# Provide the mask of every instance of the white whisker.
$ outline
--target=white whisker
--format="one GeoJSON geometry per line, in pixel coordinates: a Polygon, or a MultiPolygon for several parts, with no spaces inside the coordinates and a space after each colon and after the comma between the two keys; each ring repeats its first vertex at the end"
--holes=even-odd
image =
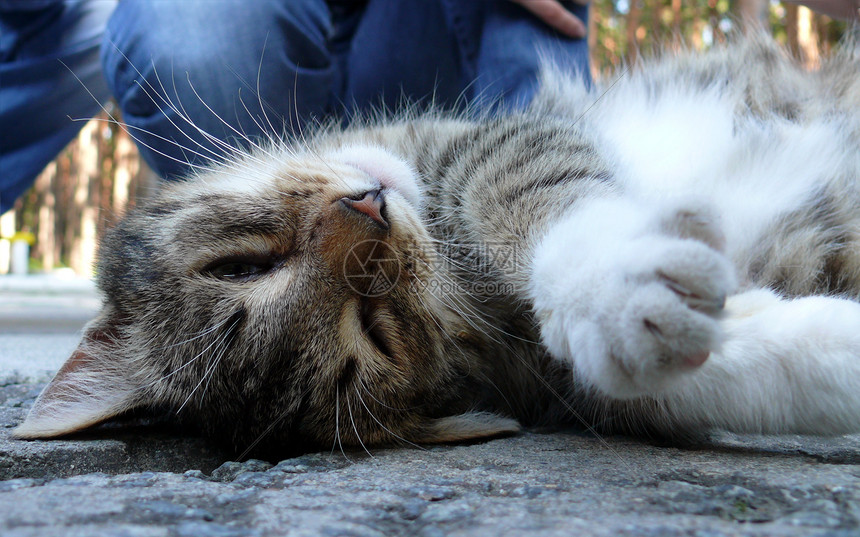
{"type": "MultiPolygon", "coordinates": [[[[393,432],[378,419],[369,408],[361,396],[359,391],[357,389],[356,394],[360,402],[368,414],[383,430],[396,439],[426,452],[426,448],[414,443],[399,435],[393,432]]],[[[379,403],[366,387],[362,386],[365,391],[379,403]]]]}
{"type": "MultiPolygon", "coordinates": [[[[335,419],[335,445],[339,446],[341,453],[345,459],[351,463],[353,462],[346,454],[341,441],[340,428],[340,398],[339,385],[336,385],[335,419]]],[[[332,454],[334,451],[334,444],[332,448],[332,454]]]]}
{"type": "Polygon", "coordinates": [[[223,335],[215,340],[219,344],[215,347],[217,354],[217,356],[207,368],[204,374],[176,412],[177,414],[181,412],[205,380],[208,388],[208,380],[226,352],[227,349],[226,340],[228,336],[236,325],[243,319],[241,317],[236,319],[230,327],[225,331],[223,335]]]}
{"type": "Polygon", "coordinates": [[[348,392],[345,394],[346,398],[346,404],[351,424],[354,431],[357,439],[360,444],[369,457],[373,459],[375,458],[367,448],[364,443],[358,430],[353,417],[349,396],[348,392]]]}

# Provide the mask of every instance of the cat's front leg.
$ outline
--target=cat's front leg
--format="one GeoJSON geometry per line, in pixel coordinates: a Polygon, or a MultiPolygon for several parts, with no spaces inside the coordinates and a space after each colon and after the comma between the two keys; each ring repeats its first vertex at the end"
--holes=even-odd
{"type": "Polygon", "coordinates": [[[720,321],[726,297],[735,286],[733,266],[719,250],[724,245],[717,216],[705,205],[687,202],[645,204],[620,198],[585,201],[552,226],[536,248],[531,275],[531,296],[540,325],[543,341],[555,357],[571,361],[579,379],[610,396],[623,399],[660,392],[688,372],[698,369],[722,343],[723,332],[720,321]]]}

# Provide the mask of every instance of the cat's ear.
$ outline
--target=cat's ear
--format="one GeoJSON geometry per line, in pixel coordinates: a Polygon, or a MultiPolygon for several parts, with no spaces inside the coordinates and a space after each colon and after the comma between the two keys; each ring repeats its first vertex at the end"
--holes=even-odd
{"type": "Polygon", "coordinates": [[[517,421],[486,412],[471,412],[463,414],[429,420],[419,435],[414,440],[420,443],[445,443],[479,439],[511,434],[519,432],[521,428],[517,421]]]}
{"type": "Polygon", "coordinates": [[[48,438],[72,433],[96,424],[138,406],[135,395],[136,391],[122,366],[126,361],[119,358],[123,351],[121,342],[117,335],[117,319],[110,306],[106,306],[100,316],[87,325],[81,342],[51,381],[40,394],[24,422],[11,432],[14,437],[25,439],[48,438]]]}

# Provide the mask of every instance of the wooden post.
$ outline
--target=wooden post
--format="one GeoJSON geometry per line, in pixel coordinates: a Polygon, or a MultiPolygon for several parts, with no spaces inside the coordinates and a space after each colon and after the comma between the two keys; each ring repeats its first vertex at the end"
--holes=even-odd
{"type": "Polygon", "coordinates": [[[767,0],[733,0],[732,5],[732,9],[741,22],[743,31],[746,33],[752,31],[758,31],[769,28],[768,15],[768,4],[767,0]]]}
{"type": "Polygon", "coordinates": [[[798,38],[798,6],[794,4],[784,3],[785,15],[785,28],[787,39],[787,44],[792,55],[800,60],[801,54],[798,38]]]}
{"type": "Polygon", "coordinates": [[[41,259],[42,269],[47,272],[53,269],[56,262],[55,253],[56,201],[53,189],[53,185],[57,172],[57,164],[55,160],[49,164],[37,178],[35,186],[39,192],[37,239],[34,255],[41,259]]]}
{"type": "Polygon", "coordinates": [[[680,50],[682,45],[681,24],[682,20],[681,5],[681,0],[672,0],[673,25],[672,28],[672,39],[673,49],[676,51],[680,50]]]}
{"type": "Polygon", "coordinates": [[[97,142],[93,139],[97,134],[97,122],[89,122],[81,131],[78,139],[77,152],[77,169],[74,201],[79,217],[78,235],[72,241],[72,250],[69,261],[72,268],[77,274],[87,276],[92,275],[97,239],[97,212],[99,191],[98,186],[98,151],[97,142]]]}
{"type": "Polygon", "coordinates": [[[137,174],[139,169],[136,148],[130,137],[123,131],[118,129],[115,133],[116,138],[115,153],[115,164],[113,180],[112,209],[116,217],[124,214],[129,203],[133,179],[137,174]]]}
{"type": "Polygon", "coordinates": [[[0,274],[6,274],[10,271],[11,255],[11,243],[10,239],[15,233],[16,214],[14,208],[0,215],[0,274]]]}
{"type": "Polygon", "coordinates": [[[814,22],[814,14],[810,9],[804,6],[797,6],[797,43],[801,60],[806,68],[811,69],[817,67],[820,62],[820,57],[818,43],[818,34],[814,22]]]}
{"type": "Polygon", "coordinates": [[[626,40],[626,44],[625,61],[629,67],[633,67],[638,59],[639,49],[639,40],[637,34],[640,23],[641,11],[641,7],[640,0],[630,0],[629,9],[625,26],[626,40]]]}
{"type": "Polygon", "coordinates": [[[602,14],[598,8],[597,2],[591,5],[588,21],[587,38],[589,56],[590,54],[589,62],[592,78],[595,80],[599,79],[600,73],[595,56],[597,42],[598,22],[602,14]]]}

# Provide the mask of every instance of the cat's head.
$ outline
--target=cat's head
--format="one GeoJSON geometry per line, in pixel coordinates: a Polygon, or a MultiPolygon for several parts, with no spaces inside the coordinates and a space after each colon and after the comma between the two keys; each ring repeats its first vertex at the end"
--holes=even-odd
{"type": "Polygon", "coordinates": [[[476,412],[463,412],[460,385],[469,365],[457,342],[464,332],[463,321],[426,290],[432,279],[441,277],[421,215],[421,193],[415,170],[398,157],[377,147],[351,146],[251,155],[185,182],[168,186],[148,202],[130,212],[102,241],[97,281],[106,298],[100,316],[89,324],[79,347],[40,396],[27,419],[14,433],[21,438],[46,438],[72,433],[136,408],[165,409],[243,451],[256,446],[281,453],[322,446],[459,440],[516,430],[514,421],[476,412]]]}

